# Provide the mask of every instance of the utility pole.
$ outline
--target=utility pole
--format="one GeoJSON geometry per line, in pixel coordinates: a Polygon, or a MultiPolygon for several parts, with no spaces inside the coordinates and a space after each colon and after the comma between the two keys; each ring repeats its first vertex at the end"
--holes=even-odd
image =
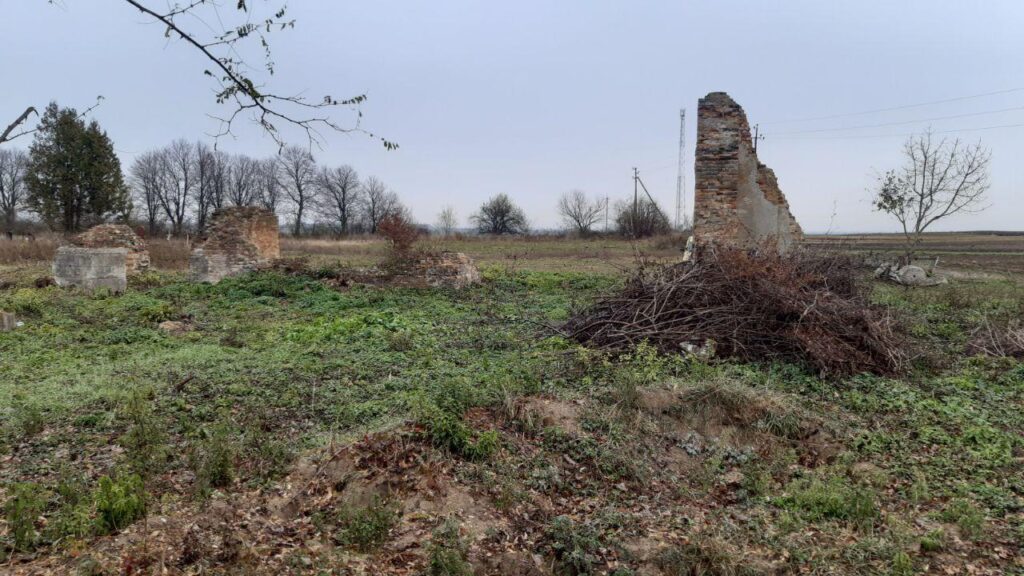
{"type": "Polygon", "coordinates": [[[639,211],[638,210],[638,186],[644,190],[645,194],[650,202],[653,210],[660,210],[639,175],[638,169],[634,166],[634,176],[634,198],[632,216],[632,225],[634,238],[638,238],[638,229],[637,231],[639,211]]]}
{"type": "Polygon", "coordinates": [[[685,204],[684,194],[685,182],[684,169],[685,147],[685,108],[680,110],[680,130],[677,181],[675,220],[674,225],[677,230],[681,229],[684,222],[685,204]]]}
{"type": "Polygon", "coordinates": [[[758,141],[764,139],[764,135],[759,133],[759,124],[755,124],[754,128],[753,143],[753,150],[755,154],[757,153],[758,141]]]}
{"type": "Polygon", "coordinates": [[[633,169],[634,173],[633,175],[634,185],[634,197],[633,208],[631,216],[631,226],[633,237],[637,238],[637,227],[638,205],[638,185],[639,177],[638,170],[635,166],[633,169]]]}

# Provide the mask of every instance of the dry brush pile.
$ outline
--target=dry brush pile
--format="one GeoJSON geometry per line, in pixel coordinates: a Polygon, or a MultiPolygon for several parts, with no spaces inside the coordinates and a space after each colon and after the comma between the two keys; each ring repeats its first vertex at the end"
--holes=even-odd
{"type": "Polygon", "coordinates": [[[715,354],[749,361],[776,360],[804,362],[828,375],[843,375],[864,372],[891,374],[900,372],[908,360],[895,321],[885,309],[870,304],[853,260],[845,256],[799,251],[783,254],[771,249],[745,250],[717,247],[704,249],[693,262],[664,266],[641,266],[618,293],[606,297],[573,317],[563,328],[571,338],[591,347],[611,351],[625,351],[645,341],[664,353],[677,353],[713,341],[715,354]]]}

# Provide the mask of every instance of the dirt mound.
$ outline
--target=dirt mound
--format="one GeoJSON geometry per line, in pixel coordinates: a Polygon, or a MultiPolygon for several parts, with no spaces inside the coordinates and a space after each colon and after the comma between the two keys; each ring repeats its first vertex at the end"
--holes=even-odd
{"type": "Polygon", "coordinates": [[[846,257],[818,255],[803,251],[782,254],[770,249],[748,251],[732,248],[708,247],[692,262],[668,266],[640,267],[619,293],[606,297],[568,321],[563,330],[574,340],[604,350],[627,351],[645,340],[664,353],[679,353],[712,344],[716,354],[746,360],[782,360],[806,362],[825,374],[842,375],[863,372],[890,374],[901,372],[907,360],[892,318],[884,311],[870,304],[859,282],[854,261],[846,257]]]}

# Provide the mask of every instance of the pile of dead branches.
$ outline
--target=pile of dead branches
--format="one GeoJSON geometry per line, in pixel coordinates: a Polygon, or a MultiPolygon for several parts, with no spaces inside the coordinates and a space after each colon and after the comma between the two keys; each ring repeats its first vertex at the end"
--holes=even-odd
{"type": "Polygon", "coordinates": [[[796,251],[783,255],[772,249],[746,250],[718,247],[704,249],[693,262],[666,266],[642,266],[630,277],[621,292],[604,298],[572,318],[563,329],[573,339],[594,348],[610,351],[626,351],[645,341],[664,353],[680,353],[713,342],[715,354],[750,361],[777,360],[805,362],[825,374],[842,375],[866,372],[893,374],[903,370],[907,356],[896,333],[896,323],[885,310],[870,305],[853,259],[839,255],[796,251]]]}
{"type": "Polygon", "coordinates": [[[997,357],[1006,357],[1024,359],[1024,325],[1020,318],[1001,319],[992,319],[986,317],[983,323],[973,331],[967,345],[967,352],[973,355],[983,355],[997,357]]]}

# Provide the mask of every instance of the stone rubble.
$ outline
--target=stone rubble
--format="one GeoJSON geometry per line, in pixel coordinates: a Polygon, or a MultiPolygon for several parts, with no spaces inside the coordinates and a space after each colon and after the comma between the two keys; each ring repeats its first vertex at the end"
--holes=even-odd
{"type": "Polygon", "coordinates": [[[926,287],[944,284],[949,281],[945,278],[931,276],[921,267],[914,265],[905,265],[901,266],[893,263],[884,263],[875,270],[874,274],[876,278],[890,281],[900,285],[916,287],[926,287]]]}
{"type": "Polygon", "coordinates": [[[4,332],[12,330],[16,328],[18,324],[15,314],[3,311],[0,311],[0,332],[4,332]]]}
{"type": "Polygon", "coordinates": [[[150,258],[145,241],[134,232],[131,227],[121,224],[100,224],[70,239],[70,243],[74,246],[85,248],[123,248],[127,249],[126,264],[126,274],[131,275],[144,272],[150,268],[150,258]]]}
{"type": "Polygon", "coordinates": [[[418,261],[417,268],[424,276],[429,286],[456,289],[461,289],[472,285],[481,283],[481,274],[471,258],[464,253],[444,251],[438,254],[425,256],[418,261]]]}

